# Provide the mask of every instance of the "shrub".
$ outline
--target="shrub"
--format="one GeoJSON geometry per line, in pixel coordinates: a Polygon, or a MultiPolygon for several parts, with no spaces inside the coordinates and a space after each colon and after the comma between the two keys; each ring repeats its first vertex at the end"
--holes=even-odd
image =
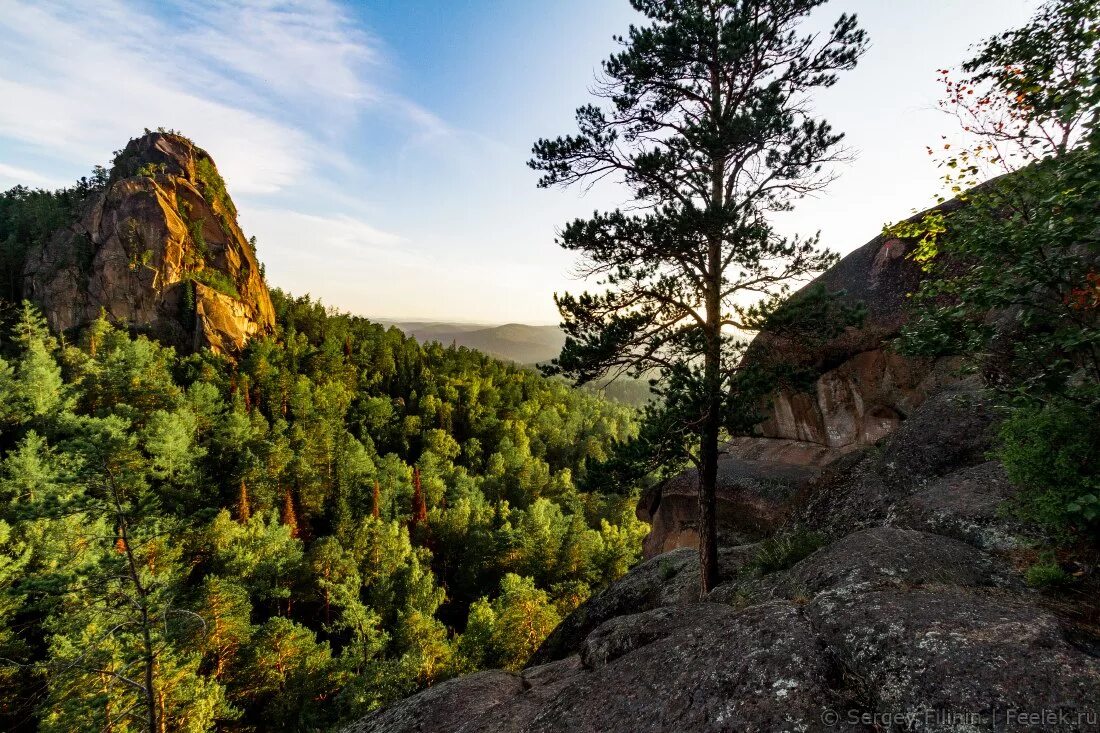
{"type": "Polygon", "coordinates": [[[155,178],[158,174],[162,174],[166,172],[166,165],[163,163],[159,163],[148,162],[138,168],[135,175],[155,178]]]}
{"type": "Polygon", "coordinates": [[[659,565],[658,572],[660,579],[664,581],[670,580],[678,574],[679,570],[673,563],[667,560],[662,560],[659,565]]]}
{"type": "Polygon", "coordinates": [[[1082,533],[1096,540],[1100,526],[1100,476],[1096,464],[1096,446],[1100,445],[1100,422],[1095,409],[1065,400],[1054,400],[1044,404],[1014,409],[1000,427],[997,455],[1003,462],[1009,477],[1019,490],[1012,503],[1013,512],[1023,519],[1037,523],[1063,538],[1073,533],[1082,533]]]}
{"type": "Polygon", "coordinates": [[[1066,585],[1071,578],[1056,561],[1052,553],[1043,553],[1038,562],[1027,569],[1025,576],[1028,584],[1036,588],[1054,588],[1066,585]]]}
{"type": "Polygon", "coordinates": [[[193,331],[196,317],[196,302],[193,282],[186,280],[181,284],[182,292],[180,303],[180,317],[181,321],[188,331],[193,331]]]}
{"type": "Polygon", "coordinates": [[[203,195],[209,201],[217,201],[231,216],[236,217],[237,211],[227,192],[225,182],[209,157],[199,157],[195,167],[197,176],[203,188],[203,195]]]}
{"type": "Polygon", "coordinates": [[[236,286],[228,276],[219,270],[207,269],[203,269],[191,273],[191,278],[221,293],[236,299],[240,299],[241,297],[236,286]]]}
{"type": "Polygon", "coordinates": [[[808,556],[824,545],[827,541],[821,534],[809,532],[797,532],[768,539],[763,542],[756,556],[748,567],[762,575],[789,568],[808,556]]]}

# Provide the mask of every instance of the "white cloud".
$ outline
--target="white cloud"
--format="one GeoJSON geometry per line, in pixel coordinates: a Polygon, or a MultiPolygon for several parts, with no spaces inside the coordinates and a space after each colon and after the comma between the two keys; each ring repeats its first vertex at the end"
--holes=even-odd
{"type": "Polygon", "coordinates": [[[28,169],[6,164],[0,162],[0,189],[5,189],[15,185],[22,185],[52,189],[61,188],[72,183],[68,181],[61,181],[28,169]]]}
{"type": "Polygon", "coordinates": [[[145,127],[167,126],[180,129],[209,148],[236,192],[266,193],[284,187],[307,169],[313,143],[304,132],[229,104],[202,96],[188,87],[188,66],[158,43],[161,30],[155,20],[136,13],[125,14],[120,4],[35,7],[10,1],[3,4],[4,36],[12,41],[0,47],[0,96],[6,101],[0,108],[0,135],[41,148],[45,153],[61,159],[99,162],[145,127]],[[177,58],[175,69],[166,68],[163,58],[177,58]],[[143,46],[138,48],[133,39],[142,39],[143,46]]]}
{"type": "Polygon", "coordinates": [[[261,247],[272,245],[289,255],[329,257],[342,254],[369,255],[398,258],[408,256],[398,246],[404,241],[398,235],[383,231],[359,219],[343,214],[325,217],[296,211],[253,207],[241,213],[242,227],[256,235],[261,247]]]}
{"type": "Polygon", "coordinates": [[[447,128],[437,117],[395,94],[378,91],[369,81],[369,71],[382,62],[376,44],[339,6],[327,0],[157,3],[155,16],[135,0],[61,0],[51,3],[0,0],[0,99],[0,136],[34,146],[60,160],[98,162],[144,128],[171,127],[186,133],[212,152],[235,194],[270,193],[289,186],[318,164],[340,164],[343,157],[325,143],[353,123],[361,110],[375,104],[414,129],[434,135],[447,128]]]}
{"type": "Polygon", "coordinates": [[[342,8],[326,0],[303,0],[299,2],[274,2],[267,0],[246,0],[242,2],[187,6],[183,15],[193,32],[188,34],[186,45],[200,55],[240,76],[261,82],[265,88],[283,97],[301,101],[323,96],[329,100],[356,103],[373,99],[376,95],[361,73],[362,65],[379,63],[380,59],[373,40],[354,25],[342,8]]]}

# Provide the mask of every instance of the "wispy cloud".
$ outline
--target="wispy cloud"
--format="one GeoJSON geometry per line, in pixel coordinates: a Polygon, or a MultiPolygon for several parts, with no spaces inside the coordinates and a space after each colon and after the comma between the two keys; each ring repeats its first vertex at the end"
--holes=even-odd
{"type": "Polygon", "coordinates": [[[59,188],[71,184],[71,181],[64,181],[46,176],[32,170],[16,166],[0,163],[0,188],[6,188],[16,185],[22,185],[46,188],[59,188]]]}
{"type": "Polygon", "coordinates": [[[375,40],[354,24],[342,7],[326,0],[156,3],[150,6],[137,0],[65,0],[49,3],[0,0],[0,99],[0,136],[65,160],[99,161],[143,127],[169,126],[182,130],[210,149],[236,193],[271,193],[301,179],[318,162],[339,158],[328,144],[364,110],[385,100],[384,113],[401,116],[401,122],[433,135],[446,127],[437,117],[391,92],[380,91],[370,82],[371,70],[383,63],[375,40]]]}
{"type": "Polygon", "coordinates": [[[261,246],[274,245],[290,257],[317,256],[325,258],[353,255],[360,257],[368,255],[380,258],[404,259],[414,263],[420,259],[400,247],[404,240],[398,235],[381,230],[360,219],[344,214],[322,216],[296,211],[253,207],[242,213],[242,223],[259,238],[261,246]]]}

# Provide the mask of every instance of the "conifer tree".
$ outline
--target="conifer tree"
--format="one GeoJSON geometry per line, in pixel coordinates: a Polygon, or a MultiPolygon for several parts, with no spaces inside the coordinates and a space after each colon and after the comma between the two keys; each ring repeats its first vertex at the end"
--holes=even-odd
{"type": "Polygon", "coordinates": [[[414,466],[413,474],[412,516],[410,522],[410,531],[414,531],[419,526],[423,526],[427,521],[427,507],[422,487],[420,469],[414,466]]]}
{"type": "Polygon", "coordinates": [[[291,537],[298,537],[299,533],[299,526],[293,498],[291,490],[288,488],[283,495],[283,501],[280,518],[283,525],[289,528],[291,537]]]}
{"type": "Polygon", "coordinates": [[[649,22],[616,39],[624,48],[604,62],[596,93],[605,102],[577,109],[577,134],[536,141],[530,166],[541,173],[539,187],[586,185],[610,177],[628,187],[635,201],[631,209],[598,213],[565,225],[558,240],[561,247],[582,254],[581,275],[596,278],[603,292],[555,296],[568,340],[551,370],[583,383],[607,374],[658,375],[665,406],[666,433],[699,468],[701,588],[705,594],[717,581],[715,494],[720,437],[746,340],[734,334],[758,327],[766,310],[745,307],[752,298],[775,304],[793,279],[806,278],[835,260],[817,249],[818,238],[782,237],[771,225],[770,214],[790,210],[797,199],[822,189],[833,177],[832,165],[842,159],[841,135],[811,113],[809,94],[836,83],[836,72],[854,67],[867,42],[854,16],[843,15],[824,34],[800,34],[799,23],[826,0],[631,0],[649,22]]]}
{"type": "Polygon", "coordinates": [[[247,486],[245,480],[242,478],[239,483],[239,488],[237,504],[237,520],[242,523],[247,523],[251,515],[251,510],[247,486]]]}

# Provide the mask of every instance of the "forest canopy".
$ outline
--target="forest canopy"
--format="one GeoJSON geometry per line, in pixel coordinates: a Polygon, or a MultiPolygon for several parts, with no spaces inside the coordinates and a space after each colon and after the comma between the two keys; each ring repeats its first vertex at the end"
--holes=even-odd
{"type": "MultiPolygon", "coordinates": [[[[324,729],[451,675],[488,666],[520,667],[562,617],[637,561],[646,526],[635,518],[630,492],[608,496],[584,490],[589,470],[637,432],[632,409],[468,349],[419,344],[405,334],[276,290],[277,333],[252,341],[236,361],[207,352],[186,356],[101,320],[70,341],[51,333],[32,305],[10,306],[0,354],[0,726],[7,730],[147,729],[148,699],[165,730],[324,729]]],[[[69,199],[22,193],[5,197],[9,221],[21,200],[37,207],[69,199]]]]}

